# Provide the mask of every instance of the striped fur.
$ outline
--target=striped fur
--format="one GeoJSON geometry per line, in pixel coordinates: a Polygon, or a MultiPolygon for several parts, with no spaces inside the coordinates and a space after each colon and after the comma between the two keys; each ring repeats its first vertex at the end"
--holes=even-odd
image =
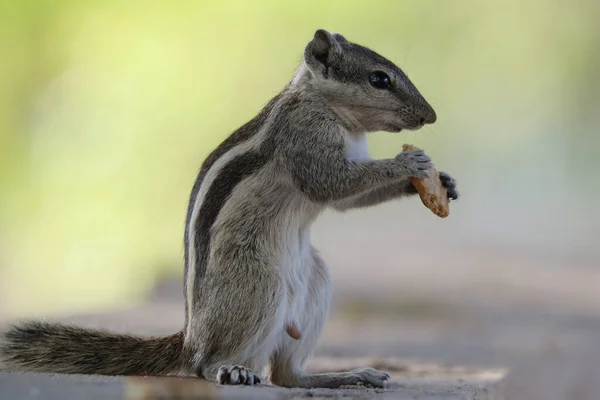
{"type": "Polygon", "coordinates": [[[187,297],[188,295],[188,282],[195,278],[188,275],[190,260],[190,256],[196,259],[196,254],[190,254],[190,246],[194,241],[189,239],[193,234],[191,221],[195,221],[198,216],[193,214],[199,212],[201,197],[199,194],[200,188],[208,172],[219,159],[225,154],[238,145],[247,141],[257,134],[259,129],[272,109],[274,104],[277,100],[279,96],[275,96],[261,111],[257,116],[234,132],[213,151],[207,158],[202,166],[191,191],[186,219],[184,239],[184,261],[185,265],[184,274],[184,294],[186,301],[185,326],[187,325],[189,310],[187,297]]]}

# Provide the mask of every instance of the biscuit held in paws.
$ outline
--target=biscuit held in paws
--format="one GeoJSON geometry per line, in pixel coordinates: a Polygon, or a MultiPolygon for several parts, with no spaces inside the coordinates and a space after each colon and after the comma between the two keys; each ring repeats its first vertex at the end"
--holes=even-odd
{"type": "MultiPolygon", "coordinates": [[[[427,171],[429,173],[429,177],[424,179],[418,178],[410,178],[412,183],[415,187],[424,205],[439,217],[444,218],[449,215],[449,201],[446,188],[442,184],[440,180],[438,171],[434,168],[432,168],[427,171]]],[[[416,151],[421,149],[409,144],[403,144],[403,151],[416,151]]]]}

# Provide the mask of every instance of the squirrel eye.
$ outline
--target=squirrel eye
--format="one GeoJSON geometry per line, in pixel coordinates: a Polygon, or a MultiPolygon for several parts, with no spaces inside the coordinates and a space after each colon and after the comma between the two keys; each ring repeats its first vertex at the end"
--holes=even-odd
{"type": "Polygon", "coordinates": [[[391,80],[389,76],[383,72],[381,71],[375,71],[370,75],[369,79],[372,86],[379,89],[386,89],[391,87],[391,80]]]}

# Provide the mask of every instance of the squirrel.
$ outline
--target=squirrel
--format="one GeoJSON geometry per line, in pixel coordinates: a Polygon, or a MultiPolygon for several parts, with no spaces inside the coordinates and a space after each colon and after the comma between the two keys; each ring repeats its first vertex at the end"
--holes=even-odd
{"type": "MultiPolygon", "coordinates": [[[[170,336],[145,338],[36,320],[16,322],[0,334],[0,362],[7,369],[37,372],[114,375],[190,375],[227,385],[259,385],[262,378],[282,387],[331,388],[359,384],[382,388],[390,375],[372,368],[359,368],[347,372],[314,374],[306,372],[305,364],[312,354],[324,326],[330,308],[331,282],[325,263],[310,241],[310,226],[326,208],[340,211],[371,206],[417,193],[409,178],[426,178],[433,163],[424,150],[403,152],[392,158],[372,159],[367,150],[366,136],[368,132],[414,130],[436,121],[436,113],[400,68],[371,49],[347,40],[343,35],[318,29],[305,47],[302,61],[285,88],[271,99],[257,115],[226,138],[203,162],[191,192],[185,225],[184,270],[185,324],[182,330],[170,336]]],[[[439,175],[451,201],[458,198],[455,180],[443,171],[439,175]]]]}

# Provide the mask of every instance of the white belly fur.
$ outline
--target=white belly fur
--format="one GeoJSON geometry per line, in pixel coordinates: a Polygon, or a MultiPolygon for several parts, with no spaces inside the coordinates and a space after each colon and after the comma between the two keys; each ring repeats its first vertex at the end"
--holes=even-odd
{"type": "Polygon", "coordinates": [[[368,161],[372,159],[369,153],[366,134],[352,135],[346,132],[345,134],[346,148],[346,156],[348,160],[361,162],[362,161],[368,161]]]}

